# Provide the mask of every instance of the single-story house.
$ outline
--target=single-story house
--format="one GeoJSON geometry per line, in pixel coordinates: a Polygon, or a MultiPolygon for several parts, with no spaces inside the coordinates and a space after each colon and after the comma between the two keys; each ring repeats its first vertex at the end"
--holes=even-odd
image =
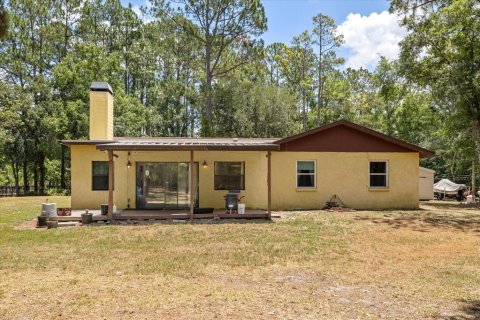
{"type": "Polygon", "coordinates": [[[296,209],[321,209],[333,195],[337,195],[348,207],[360,209],[384,209],[391,208],[414,209],[419,207],[419,158],[434,156],[433,152],[350,122],[342,120],[302,133],[284,138],[209,138],[153,137],[131,138],[113,136],[113,115],[114,101],[112,89],[107,83],[93,82],[90,88],[90,140],[63,140],[63,144],[71,147],[71,200],[73,209],[98,208],[101,204],[108,203],[110,214],[115,205],[117,209],[188,209],[192,216],[195,207],[225,208],[224,194],[231,189],[240,190],[247,208],[265,210],[270,214],[271,210],[296,209]]]}
{"type": "Polygon", "coordinates": [[[419,199],[422,200],[433,200],[434,198],[434,192],[433,188],[434,180],[434,175],[435,171],[427,168],[421,167],[419,169],[419,199]]]}

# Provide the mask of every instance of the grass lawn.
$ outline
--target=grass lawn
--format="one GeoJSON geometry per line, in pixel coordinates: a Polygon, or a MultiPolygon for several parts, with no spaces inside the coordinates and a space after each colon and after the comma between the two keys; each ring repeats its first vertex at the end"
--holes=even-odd
{"type": "MultiPolygon", "coordinates": [[[[348,213],[314,212],[282,213],[283,218],[271,223],[167,224],[80,227],[44,230],[28,228],[26,221],[34,219],[44,198],[0,198],[0,319],[367,319],[372,318],[405,319],[433,318],[438,319],[480,319],[480,209],[450,203],[425,204],[417,211],[352,212],[348,213]]],[[[68,206],[70,199],[66,197],[49,197],[49,201],[68,206]]]]}

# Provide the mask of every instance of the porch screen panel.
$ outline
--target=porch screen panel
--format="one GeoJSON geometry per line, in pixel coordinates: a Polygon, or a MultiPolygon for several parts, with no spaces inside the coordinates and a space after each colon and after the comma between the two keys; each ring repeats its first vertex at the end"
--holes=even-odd
{"type": "Polygon", "coordinates": [[[108,161],[92,161],[92,190],[97,191],[103,191],[108,190],[109,184],[109,165],[108,161]]]}
{"type": "Polygon", "coordinates": [[[214,190],[245,190],[245,162],[215,162],[214,167],[215,174],[214,179],[214,190]]]}

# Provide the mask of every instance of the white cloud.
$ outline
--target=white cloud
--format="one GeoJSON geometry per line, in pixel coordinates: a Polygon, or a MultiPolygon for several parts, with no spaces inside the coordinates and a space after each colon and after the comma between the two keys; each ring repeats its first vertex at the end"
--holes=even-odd
{"type": "Polygon", "coordinates": [[[136,13],[138,17],[144,21],[146,23],[148,23],[154,20],[152,16],[148,14],[148,10],[146,15],[144,15],[141,9],[143,7],[147,8],[147,11],[151,6],[151,5],[150,1],[146,0],[144,0],[143,6],[138,4],[132,6],[132,10],[136,13]]]}
{"type": "Polygon", "coordinates": [[[358,68],[360,67],[369,68],[373,67],[378,63],[380,56],[384,56],[389,59],[394,59],[398,57],[399,51],[398,43],[403,39],[407,31],[398,24],[398,18],[395,14],[391,14],[387,11],[384,11],[379,14],[374,12],[367,16],[363,16],[359,14],[349,14],[344,22],[338,26],[338,32],[344,36],[345,43],[344,45],[350,53],[346,60],[346,67],[358,68]]]}
{"type": "Polygon", "coordinates": [[[132,9],[137,15],[137,16],[141,17],[142,15],[141,9],[139,5],[134,5],[133,4],[132,9]]]}

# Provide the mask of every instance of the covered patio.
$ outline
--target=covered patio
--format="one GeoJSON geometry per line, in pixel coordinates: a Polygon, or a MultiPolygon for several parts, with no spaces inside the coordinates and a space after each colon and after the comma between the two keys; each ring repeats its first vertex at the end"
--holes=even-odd
{"type": "Polygon", "coordinates": [[[240,139],[224,138],[212,139],[190,138],[156,138],[146,139],[123,138],[113,142],[95,144],[98,151],[105,151],[108,155],[108,221],[136,219],[142,220],[155,219],[161,220],[166,219],[251,219],[271,219],[271,157],[272,151],[279,151],[279,145],[274,143],[274,139],[240,139]],[[119,152],[128,152],[128,154],[135,152],[160,153],[166,153],[170,151],[185,151],[189,153],[188,172],[189,181],[188,192],[188,209],[172,210],[165,208],[161,210],[142,210],[138,207],[134,210],[123,210],[113,214],[114,200],[115,163],[119,152]],[[203,152],[208,151],[223,152],[242,151],[265,151],[266,172],[267,206],[264,210],[253,210],[247,209],[244,214],[234,213],[228,213],[224,210],[217,209],[209,213],[195,213],[195,184],[199,177],[199,172],[194,170],[195,162],[195,154],[199,151],[203,152]]]}

